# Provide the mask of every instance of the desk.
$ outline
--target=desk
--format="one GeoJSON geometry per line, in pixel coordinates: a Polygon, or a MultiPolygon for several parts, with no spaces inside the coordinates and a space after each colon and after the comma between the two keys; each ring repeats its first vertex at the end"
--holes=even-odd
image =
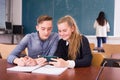
{"type": "MultiPolygon", "coordinates": [[[[94,66],[81,68],[68,69],[60,75],[59,76],[53,75],[42,74],[32,73],[15,72],[11,71],[7,71],[6,69],[7,67],[11,67],[14,66],[8,63],[7,62],[4,58],[4,60],[2,59],[0,59],[0,75],[1,73],[0,78],[0,80],[95,80],[99,70],[99,67],[92,67],[94,66]]],[[[120,69],[118,68],[106,68],[108,67],[104,68],[103,75],[102,73],[99,80],[119,80],[120,78],[119,79],[120,69]]]]}
{"type": "Polygon", "coordinates": [[[103,70],[102,74],[100,76],[99,80],[120,80],[120,68],[107,67],[106,66],[103,70]]]}
{"type": "Polygon", "coordinates": [[[13,43],[13,34],[0,34],[0,43],[13,43]]]}
{"type": "Polygon", "coordinates": [[[104,52],[102,52],[92,51],[92,54],[100,54],[105,58],[110,58],[112,56],[110,55],[109,55],[104,52]]]}
{"type": "Polygon", "coordinates": [[[5,43],[12,44],[16,44],[20,42],[20,40],[25,36],[22,34],[0,34],[0,43],[5,43]]]}

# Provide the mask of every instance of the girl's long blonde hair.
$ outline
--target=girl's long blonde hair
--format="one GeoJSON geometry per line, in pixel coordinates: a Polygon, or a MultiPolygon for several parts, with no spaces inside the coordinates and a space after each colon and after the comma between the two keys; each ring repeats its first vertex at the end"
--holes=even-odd
{"type": "Polygon", "coordinates": [[[71,35],[70,40],[69,38],[70,42],[69,40],[68,54],[68,58],[72,60],[75,60],[77,55],[77,53],[81,53],[79,51],[82,38],[82,37],[79,30],[77,25],[75,21],[70,15],[67,15],[59,19],[57,24],[61,24],[62,23],[67,22],[68,24],[71,28],[74,27],[73,29],[74,29],[73,33],[71,35]]]}

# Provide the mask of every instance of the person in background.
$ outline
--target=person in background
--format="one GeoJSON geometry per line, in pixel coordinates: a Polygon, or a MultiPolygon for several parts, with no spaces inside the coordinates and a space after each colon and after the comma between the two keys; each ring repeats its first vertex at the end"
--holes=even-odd
{"type": "Polygon", "coordinates": [[[106,18],[105,17],[105,13],[102,11],[101,11],[98,16],[94,23],[94,27],[96,30],[97,46],[98,51],[99,50],[102,49],[101,44],[101,40],[102,42],[102,43],[106,43],[107,36],[107,32],[110,32],[110,27],[108,22],[106,18]]]}
{"type": "Polygon", "coordinates": [[[57,24],[58,28],[58,32],[61,39],[59,40],[57,49],[54,55],[55,56],[60,57],[56,59],[51,59],[54,61],[52,62],[48,62],[51,64],[57,67],[66,67],[70,68],[79,67],[83,67],[90,66],[91,64],[92,56],[88,40],[85,36],[80,33],[76,23],[74,19],[69,15],[67,15],[59,19],[57,24]]]}
{"type": "Polygon", "coordinates": [[[26,35],[20,42],[16,47],[11,53],[8,57],[7,60],[9,63],[13,63],[18,65],[21,66],[33,66],[38,64],[42,66],[42,65],[46,64],[46,59],[42,57],[39,56],[53,56],[56,50],[59,39],[59,37],[57,33],[53,33],[52,31],[53,27],[52,21],[52,17],[51,17],[47,15],[43,15],[39,17],[38,16],[36,28],[37,32],[34,32],[26,35]],[[21,52],[25,49],[26,47],[28,50],[28,56],[22,57],[20,57],[21,52]],[[41,58],[38,58],[39,57],[41,58]]]}

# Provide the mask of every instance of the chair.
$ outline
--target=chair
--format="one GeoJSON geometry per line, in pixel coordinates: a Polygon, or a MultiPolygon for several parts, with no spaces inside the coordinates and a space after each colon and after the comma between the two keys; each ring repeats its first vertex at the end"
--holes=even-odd
{"type": "Polygon", "coordinates": [[[0,52],[1,54],[3,59],[6,59],[9,54],[16,46],[17,45],[5,44],[0,44],[0,52]]]}
{"type": "MultiPolygon", "coordinates": [[[[0,52],[3,59],[7,59],[7,57],[11,52],[17,45],[13,44],[0,44],[0,52]]],[[[22,56],[26,55],[26,50],[25,50],[21,53],[24,53],[20,56],[22,56]]]]}
{"type": "Polygon", "coordinates": [[[103,44],[103,48],[106,54],[109,55],[113,54],[120,53],[120,44],[103,44]]]}
{"type": "Polygon", "coordinates": [[[12,24],[11,22],[10,22],[5,22],[6,28],[7,33],[12,33],[12,27],[13,29],[12,24]]]}
{"type": "Polygon", "coordinates": [[[93,57],[92,62],[92,66],[101,66],[102,63],[104,59],[104,55],[101,53],[92,53],[93,57]]]}
{"type": "Polygon", "coordinates": [[[93,52],[94,47],[95,49],[95,44],[93,43],[88,44],[90,45],[91,52],[92,50],[93,52]]]}
{"type": "Polygon", "coordinates": [[[2,56],[0,52],[0,59],[2,59],[2,56]]]}
{"type": "Polygon", "coordinates": [[[23,34],[23,26],[21,25],[13,25],[13,34],[23,34]]]}

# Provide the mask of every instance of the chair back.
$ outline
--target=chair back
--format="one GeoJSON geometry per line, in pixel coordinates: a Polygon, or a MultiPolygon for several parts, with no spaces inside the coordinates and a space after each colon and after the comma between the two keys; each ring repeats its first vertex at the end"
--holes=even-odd
{"type": "Polygon", "coordinates": [[[0,59],[2,59],[2,56],[0,52],[0,59]]]}
{"type": "Polygon", "coordinates": [[[16,46],[17,45],[9,44],[0,44],[0,52],[3,59],[6,59],[7,57],[16,46]]]}
{"type": "Polygon", "coordinates": [[[102,63],[104,59],[104,55],[101,54],[103,53],[92,53],[93,57],[92,62],[92,66],[101,66],[102,63]]]}
{"type": "Polygon", "coordinates": [[[91,52],[92,50],[93,52],[94,47],[95,49],[95,44],[93,43],[88,44],[90,45],[91,52]]]}

